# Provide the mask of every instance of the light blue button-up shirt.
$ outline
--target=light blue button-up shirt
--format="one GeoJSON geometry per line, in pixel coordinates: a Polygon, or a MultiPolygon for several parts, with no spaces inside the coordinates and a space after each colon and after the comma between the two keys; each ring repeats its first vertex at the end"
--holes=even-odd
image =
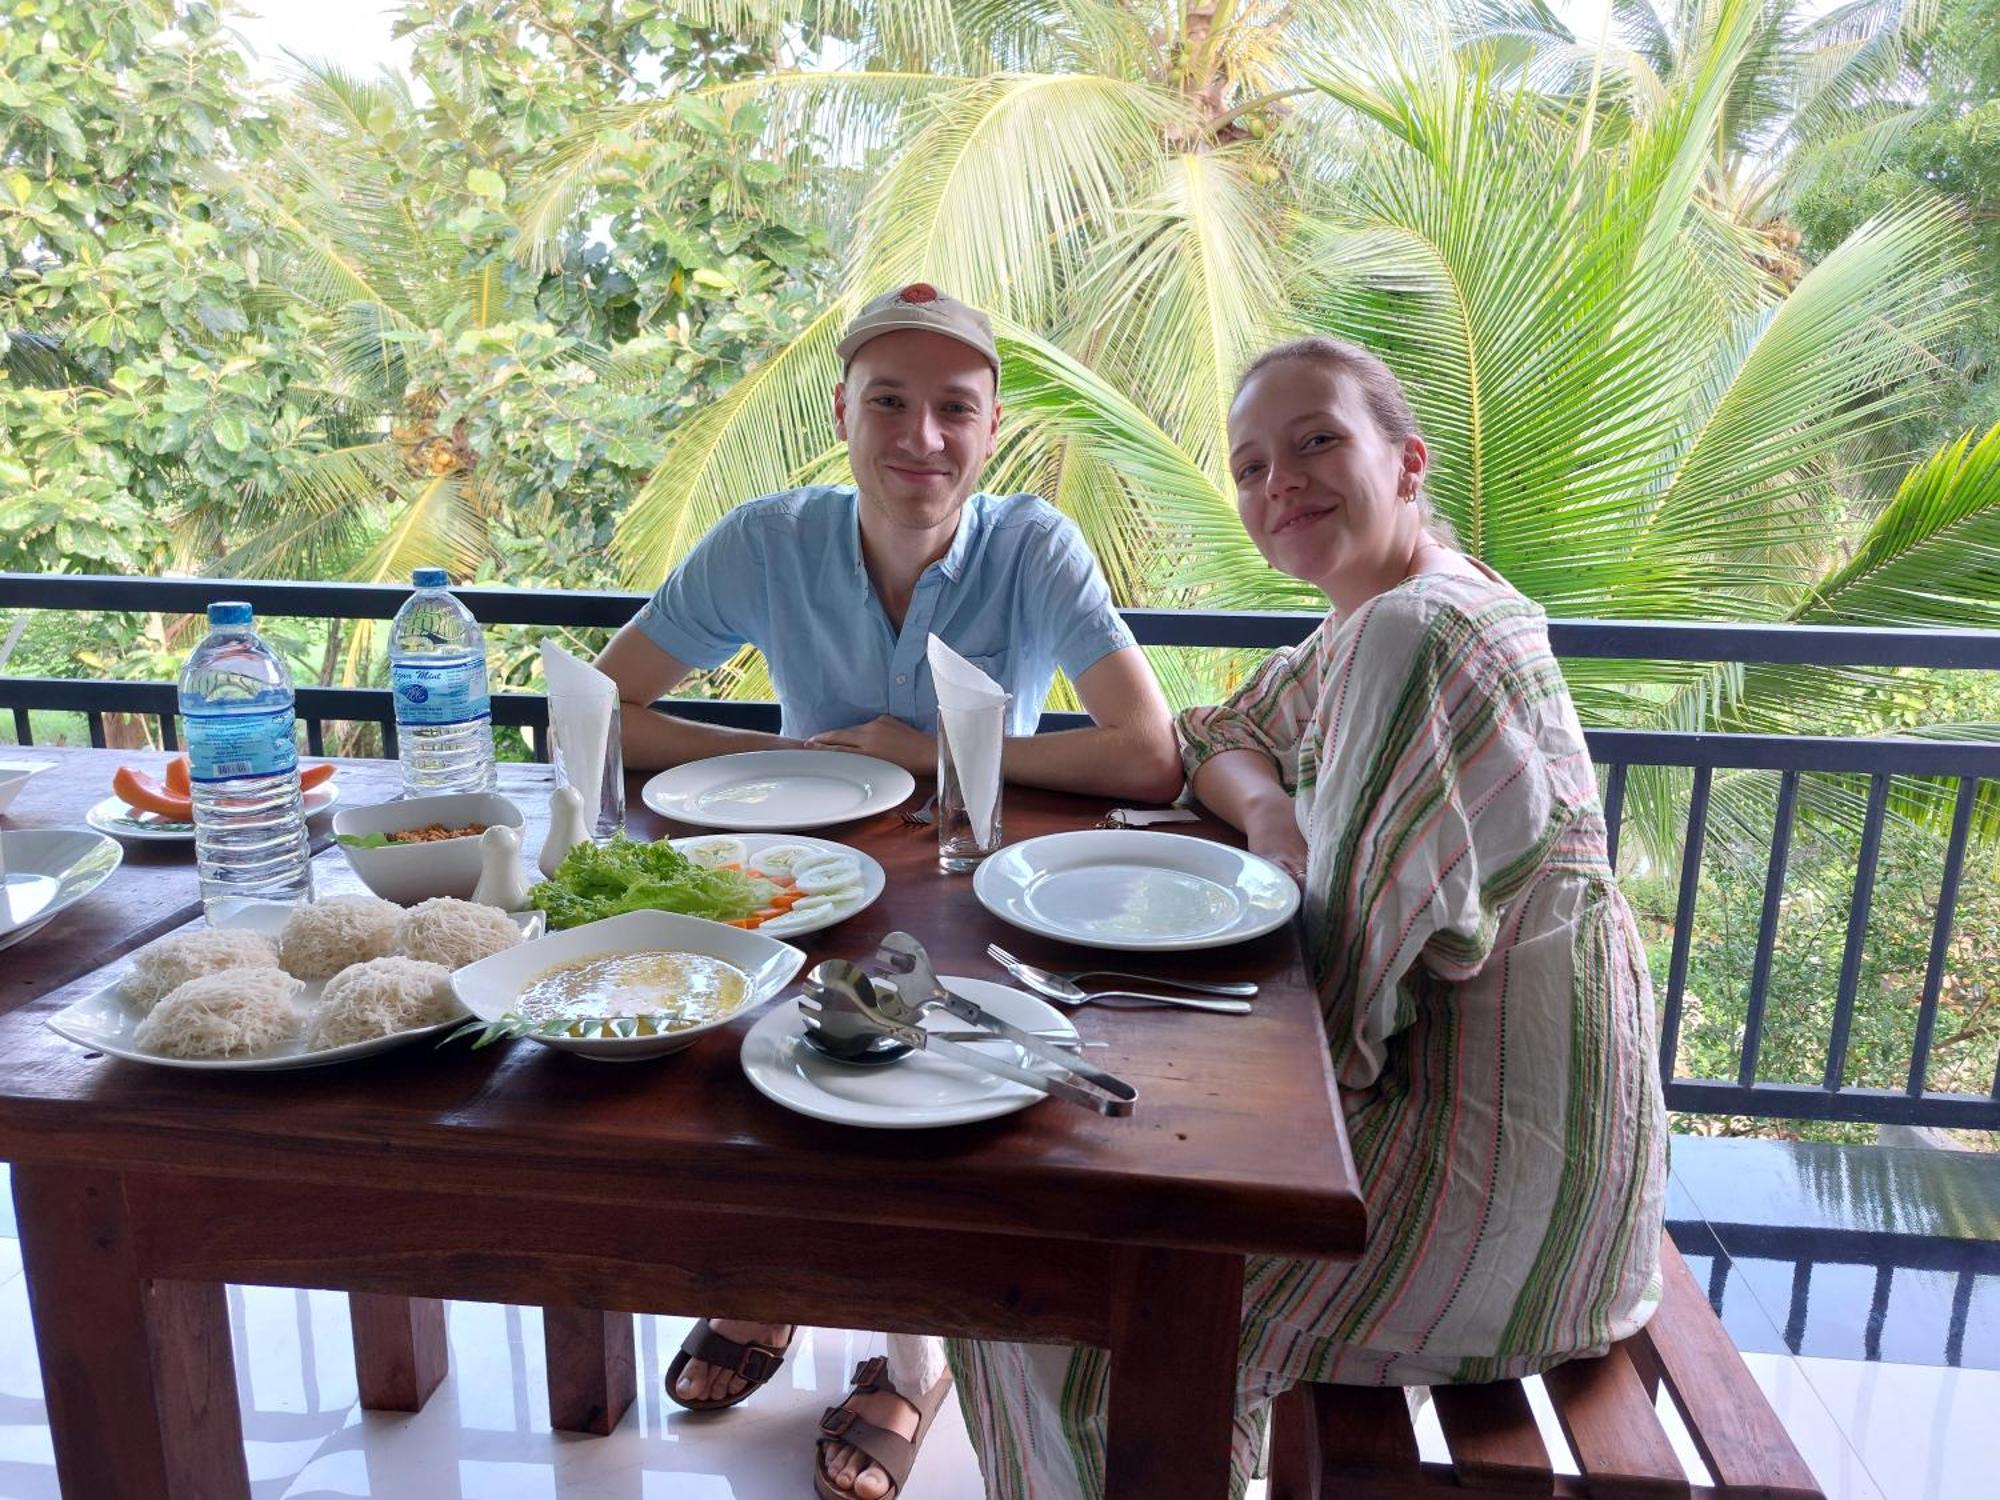
{"type": "Polygon", "coordinates": [[[691,668],[713,668],[750,643],[765,656],[783,709],[783,734],[799,738],[856,725],[886,714],[927,732],[936,726],[936,699],[926,656],[927,637],[934,632],[1011,694],[1009,734],[1032,734],[1058,667],[1073,680],[1106,655],[1135,643],[1114,607],[1104,577],[1074,524],[1038,496],[974,494],[966,501],[951,549],[920,576],[900,631],[891,626],[866,571],[860,545],[857,494],[852,486],[813,486],[738,505],[711,529],[634,618],[645,637],[691,668]]]}

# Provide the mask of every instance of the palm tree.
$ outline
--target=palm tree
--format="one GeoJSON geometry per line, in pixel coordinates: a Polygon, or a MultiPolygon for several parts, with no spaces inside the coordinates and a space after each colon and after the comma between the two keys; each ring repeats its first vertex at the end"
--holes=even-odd
{"type": "MultiPolygon", "coordinates": [[[[788,69],[688,96],[642,101],[559,147],[528,225],[532,245],[586,201],[598,155],[623,132],[671,132],[687,107],[768,107],[774,133],[815,132],[840,159],[881,161],[854,218],[845,289],[819,319],[671,437],[666,457],[625,516],[616,545],[631,580],[654,582],[721,513],[742,499],[840,469],[823,416],[836,334],[860,298],[907,280],[931,279],[992,309],[1006,339],[1005,440],[992,483],[1038,487],[1080,520],[1124,600],[1244,608],[1318,607],[1322,600],[1266,568],[1233,518],[1221,441],[1235,370],[1274,335],[1317,327],[1369,342],[1404,376],[1436,451],[1435,496],[1469,546],[1559,616],[2000,624],[2000,587],[1961,556],[1988,556],[1999,525],[1989,451],[1926,475],[1878,516],[1852,514],[1841,484],[1869,439],[1920,399],[1931,354],[1961,312],[1966,249],[1947,209],[1915,204],[1874,220],[1793,286],[1771,274],[1718,191],[1717,160],[1772,49],[1773,24],[1757,0],[1713,0],[1690,17],[1643,110],[1613,90],[1555,91],[1498,46],[1468,46],[1448,24],[1384,26],[1303,7],[980,2],[937,9],[881,6],[859,13],[904,29],[865,36],[843,70],[788,69]],[[1856,557],[1881,553],[1896,567],[1855,570],[1856,557]]],[[[1876,676],[1659,664],[1577,665],[1578,705],[1595,722],[1752,726],[1861,709],[1876,676]]],[[[1678,842],[1667,783],[1635,784],[1633,811],[1657,849],[1678,842]]],[[[1170,692],[1214,692],[1215,676],[1181,672],[1170,692]]]]}

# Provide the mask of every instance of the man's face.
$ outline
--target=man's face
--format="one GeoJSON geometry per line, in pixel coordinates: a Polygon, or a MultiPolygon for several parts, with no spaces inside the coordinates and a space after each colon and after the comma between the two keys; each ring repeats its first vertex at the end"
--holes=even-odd
{"type": "Polygon", "coordinates": [[[954,522],[994,449],[1000,415],[994,370],[979,353],[957,340],[922,330],[901,330],[876,337],[861,347],[834,393],[835,432],[848,443],[849,462],[863,502],[894,525],[931,531],[954,522]]]}

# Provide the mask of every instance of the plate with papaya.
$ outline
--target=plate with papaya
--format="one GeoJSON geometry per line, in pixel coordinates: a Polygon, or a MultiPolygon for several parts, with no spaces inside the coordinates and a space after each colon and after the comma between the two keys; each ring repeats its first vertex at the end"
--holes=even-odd
{"type": "MultiPolygon", "coordinates": [[[[194,830],[188,762],[184,754],[171,759],[160,775],[131,766],[120,766],[112,777],[112,794],[94,805],[86,812],[86,823],[101,832],[133,840],[186,841],[193,839],[194,830]]],[[[300,765],[305,815],[310,819],[326,811],[338,800],[339,790],[333,779],[337,768],[330,761],[300,765]]]]}

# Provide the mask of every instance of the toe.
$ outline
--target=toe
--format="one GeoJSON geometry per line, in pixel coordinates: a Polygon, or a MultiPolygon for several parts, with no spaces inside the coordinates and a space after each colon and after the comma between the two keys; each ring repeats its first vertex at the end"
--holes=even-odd
{"type": "Polygon", "coordinates": [[[878,1466],[871,1463],[856,1479],[853,1486],[854,1493],[862,1500],[882,1500],[889,1494],[890,1486],[887,1474],[878,1466]]]}
{"type": "Polygon", "coordinates": [[[705,1391],[710,1368],[704,1361],[690,1360],[683,1368],[675,1383],[676,1394],[687,1399],[700,1399],[705,1391]]]}

